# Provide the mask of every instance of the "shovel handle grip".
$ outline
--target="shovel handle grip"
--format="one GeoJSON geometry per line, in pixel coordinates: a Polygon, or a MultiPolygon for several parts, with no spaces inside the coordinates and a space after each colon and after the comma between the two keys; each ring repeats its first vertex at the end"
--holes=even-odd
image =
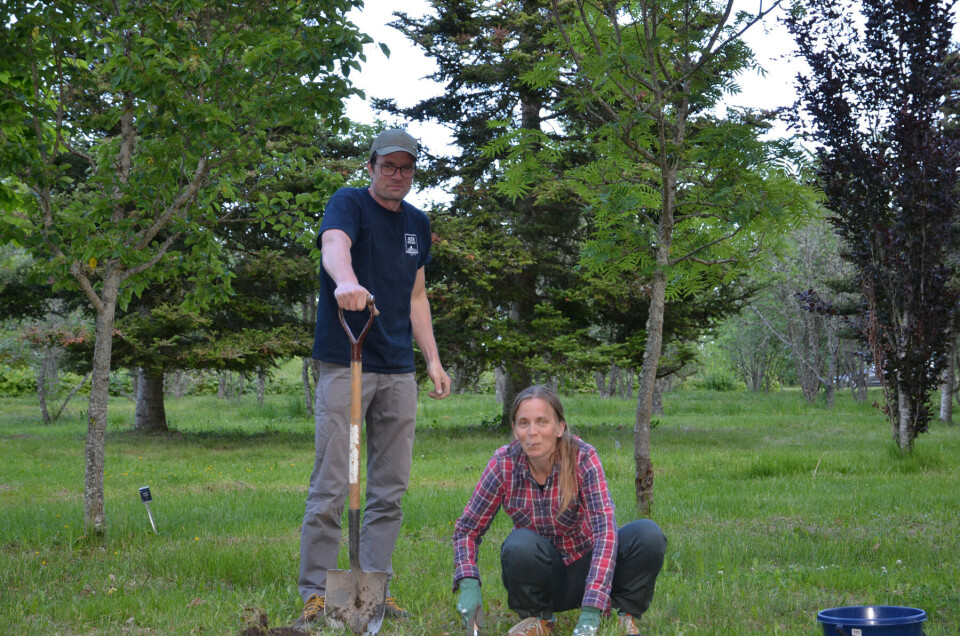
{"type": "Polygon", "coordinates": [[[377,311],[374,300],[374,295],[369,295],[367,302],[367,308],[369,312],[369,317],[366,324],[358,337],[355,337],[352,331],[346,322],[343,313],[343,309],[338,307],[338,314],[340,323],[348,338],[351,344],[351,361],[356,362],[361,362],[361,351],[363,339],[368,332],[374,320],[377,311]]]}

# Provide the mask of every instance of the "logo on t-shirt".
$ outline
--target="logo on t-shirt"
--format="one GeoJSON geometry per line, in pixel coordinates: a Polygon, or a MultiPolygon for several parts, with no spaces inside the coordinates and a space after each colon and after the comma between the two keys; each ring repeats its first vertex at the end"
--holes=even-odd
{"type": "Polygon", "coordinates": [[[416,234],[405,234],[406,252],[407,255],[418,255],[419,253],[417,238],[416,234]]]}

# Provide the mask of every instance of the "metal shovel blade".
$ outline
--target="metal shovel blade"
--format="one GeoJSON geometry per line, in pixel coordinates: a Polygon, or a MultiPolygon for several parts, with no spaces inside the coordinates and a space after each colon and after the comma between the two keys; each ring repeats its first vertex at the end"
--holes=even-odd
{"type": "Polygon", "coordinates": [[[378,633],[382,624],[385,612],[385,602],[388,579],[387,572],[368,572],[357,569],[349,570],[330,570],[327,573],[325,614],[349,627],[354,634],[374,635],[378,633]]]}

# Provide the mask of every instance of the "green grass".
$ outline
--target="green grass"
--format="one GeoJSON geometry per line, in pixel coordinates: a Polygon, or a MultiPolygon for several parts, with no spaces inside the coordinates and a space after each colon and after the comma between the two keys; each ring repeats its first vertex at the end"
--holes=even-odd
{"type": "MultiPolygon", "coordinates": [[[[928,611],[927,636],[956,635],[960,627],[960,426],[933,425],[908,458],[900,458],[880,413],[841,394],[833,411],[805,404],[797,391],[766,395],[680,391],[665,396],[666,415],[659,418],[651,438],[656,472],[654,516],[669,538],[668,554],[652,608],[641,620],[648,635],[820,634],[815,612],[826,607],[862,604],[910,605],[928,611]]],[[[77,410],[52,426],[43,426],[31,399],[0,399],[0,613],[6,634],[238,634],[248,618],[265,611],[272,627],[289,623],[301,609],[296,589],[299,531],[307,480],[313,461],[313,425],[295,397],[270,396],[262,409],[251,399],[240,404],[202,397],[167,400],[171,434],[140,436],[130,431],[134,405],[120,398],[111,404],[105,480],[108,535],[100,542],[84,536],[82,510],[84,423],[77,410]],[[159,535],[153,534],[137,489],[149,484],[159,535]]],[[[395,558],[394,593],[416,616],[407,624],[386,621],[381,634],[458,634],[449,535],[488,456],[506,439],[485,431],[500,408],[491,396],[454,396],[442,402],[422,399],[411,486],[404,503],[405,519],[395,558]]],[[[571,395],[565,402],[569,421],[601,454],[621,523],[633,518],[632,402],[571,395]]],[[[498,546],[511,528],[501,514],[480,550],[489,633],[504,633],[513,620],[499,579],[498,546]]],[[[577,612],[561,613],[558,634],[570,634],[577,612]]]]}

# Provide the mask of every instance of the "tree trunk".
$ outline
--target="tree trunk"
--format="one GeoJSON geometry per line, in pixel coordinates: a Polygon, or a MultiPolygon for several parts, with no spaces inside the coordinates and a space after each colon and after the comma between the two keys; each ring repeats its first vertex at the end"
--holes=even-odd
{"type": "MultiPolygon", "coordinates": [[[[507,429],[511,426],[510,417],[510,411],[513,401],[518,393],[532,384],[532,374],[529,368],[521,358],[506,361],[504,368],[503,396],[501,418],[501,428],[507,429]]],[[[521,302],[514,302],[509,314],[517,325],[527,325],[534,314],[532,306],[527,307],[521,302]]],[[[525,284],[528,276],[522,275],[518,277],[521,285],[525,284]]]]}
{"type": "Polygon", "coordinates": [[[218,374],[218,386],[217,399],[226,399],[228,396],[228,391],[229,371],[220,371],[218,374]]]}
{"type": "Polygon", "coordinates": [[[314,406],[313,397],[314,393],[313,389],[313,385],[310,379],[310,359],[305,356],[302,360],[302,366],[301,377],[305,403],[309,415],[314,415],[314,406]]]}
{"type": "Polygon", "coordinates": [[[532,377],[529,368],[520,361],[505,370],[504,376],[503,403],[501,417],[501,428],[507,429],[511,426],[510,417],[510,411],[513,401],[517,394],[532,384],[532,377]]]}
{"type": "Polygon", "coordinates": [[[913,406],[908,393],[904,388],[903,383],[898,383],[898,412],[896,436],[897,442],[901,452],[906,453],[912,450],[912,444],[914,436],[913,410],[913,406]]]}
{"type": "Polygon", "coordinates": [[[669,374],[669,376],[657,379],[655,383],[655,387],[653,397],[653,403],[652,410],[654,415],[664,415],[663,400],[663,394],[669,390],[671,386],[673,376],[669,374]]]}
{"type": "Polygon", "coordinates": [[[597,393],[600,398],[604,398],[606,395],[606,376],[604,372],[600,371],[595,371],[594,374],[597,393]]]}
{"type": "Polygon", "coordinates": [[[170,386],[170,394],[176,399],[181,399],[185,391],[186,377],[185,379],[186,373],[182,370],[179,369],[175,371],[168,377],[170,386]]]}
{"type": "Polygon", "coordinates": [[[663,379],[660,379],[655,382],[653,395],[652,398],[652,415],[664,415],[663,406],[663,379]]]}
{"type": "Polygon", "coordinates": [[[54,384],[51,369],[54,374],[56,368],[54,361],[51,365],[52,347],[48,346],[43,346],[40,352],[40,360],[36,370],[35,376],[37,388],[37,395],[43,421],[44,425],[48,425],[52,422],[47,403],[47,398],[49,390],[54,384]]]}
{"type": "Polygon", "coordinates": [[[940,411],[940,421],[944,423],[952,423],[953,396],[955,380],[955,359],[954,352],[956,345],[955,337],[951,342],[947,355],[947,362],[943,371],[942,377],[940,411]]]}
{"type": "Polygon", "coordinates": [[[149,370],[145,368],[140,368],[136,398],[135,421],[134,430],[140,432],[160,432],[169,430],[166,420],[164,398],[164,377],[162,372],[149,370]]]}
{"type": "Polygon", "coordinates": [[[139,384],[140,372],[138,367],[126,370],[131,379],[131,393],[125,396],[135,402],[139,389],[139,384]]]}
{"type": "Polygon", "coordinates": [[[237,375],[237,379],[236,390],[234,394],[237,403],[241,402],[246,382],[246,374],[240,371],[237,375]]]}
{"type": "MultiPolygon", "coordinates": [[[[828,362],[828,371],[826,381],[824,384],[825,394],[825,400],[827,408],[833,409],[834,405],[836,379],[838,374],[837,367],[837,357],[838,353],[837,349],[831,347],[832,349],[828,362]]],[[[828,342],[830,342],[830,336],[828,333],[828,342]]]]}
{"type": "Polygon", "coordinates": [[[616,395],[620,385],[621,380],[620,369],[616,364],[611,365],[610,378],[607,389],[606,397],[611,398],[616,395]]]}
{"type": "Polygon", "coordinates": [[[645,346],[644,359],[639,378],[638,404],[634,432],[635,486],[637,511],[640,517],[649,516],[652,511],[654,474],[650,451],[650,430],[653,408],[653,398],[656,382],[656,375],[662,343],[662,332],[665,301],[666,275],[662,269],[658,269],[654,274],[651,292],[650,308],[646,327],[647,335],[645,346]]]}
{"type": "Polygon", "coordinates": [[[104,479],[105,434],[109,396],[109,386],[116,307],[120,278],[119,274],[109,274],[104,277],[96,323],[91,389],[88,407],[88,425],[85,448],[84,505],[84,522],[86,530],[99,535],[105,534],[104,479]]]}
{"type": "MultiPolygon", "coordinates": [[[[815,403],[819,393],[820,382],[814,374],[808,372],[806,369],[802,370],[798,368],[798,379],[800,383],[802,393],[807,402],[811,404],[815,403]]],[[[802,363],[798,363],[797,367],[806,366],[802,363]]]]}
{"type": "Polygon", "coordinates": [[[262,367],[257,368],[257,396],[258,406],[262,408],[265,394],[265,388],[267,375],[266,370],[262,367]]]}
{"type": "MultiPolygon", "coordinates": [[[[652,460],[650,454],[650,430],[657,370],[662,346],[666,283],[666,267],[668,267],[673,228],[677,179],[677,167],[668,164],[665,156],[662,171],[662,209],[658,230],[656,254],[657,268],[654,273],[651,288],[644,357],[639,379],[638,404],[634,432],[635,485],[637,512],[642,518],[652,513],[654,476],[652,460]]],[[[683,112],[678,119],[677,139],[683,140],[683,112]]]]}
{"type": "MultiPolygon", "coordinates": [[[[312,356],[305,356],[302,361],[302,370],[301,377],[303,386],[305,403],[308,414],[314,416],[314,392],[316,384],[317,373],[314,373],[314,381],[310,382],[310,371],[313,361],[312,356]]],[[[311,290],[307,295],[305,300],[302,305],[302,318],[305,325],[315,325],[317,308],[317,298],[315,290],[311,290]]]]}

